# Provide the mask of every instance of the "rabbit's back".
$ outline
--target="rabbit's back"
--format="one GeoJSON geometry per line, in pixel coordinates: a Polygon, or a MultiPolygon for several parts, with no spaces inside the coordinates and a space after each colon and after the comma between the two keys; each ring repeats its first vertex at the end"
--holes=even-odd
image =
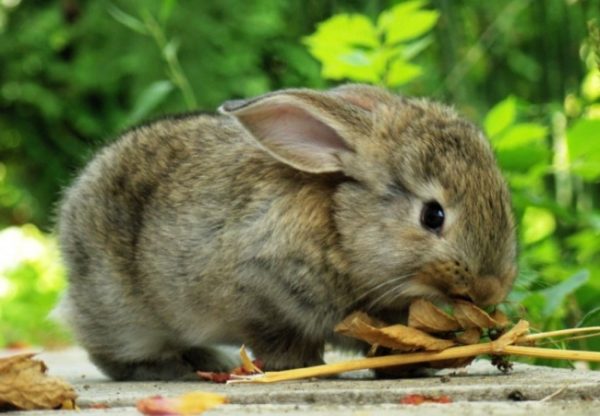
{"type": "MultiPolygon", "coordinates": [[[[162,120],[130,130],[100,152],[95,157],[66,192],[60,209],[59,238],[63,255],[69,274],[69,289],[66,301],[68,318],[85,346],[91,349],[106,350],[105,338],[131,338],[128,331],[136,326],[147,333],[156,332],[159,339],[170,329],[147,316],[155,315],[156,306],[147,301],[140,262],[140,241],[151,202],[161,188],[171,188],[173,173],[196,157],[209,154],[201,148],[211,149],[211,134],[218,120],[210,116],[191,116],[183,118],[162,120]],[[131,322],[135,325],[124,325],[120,332],[118,324],[131,322]]],[[[160,342],[150,343],[139,348],[160,348],[160,342]]],[[[132,351],[133,356],[139,351],[132,351]]]]}
{"type": "Polygon", "coordinates": [[[331,225],[330,195],[334,190],[339,178],[326,175],[317,181],[278,162],[244,140],[244,131],[225,117],[201,115],[157,122],[131,130],[98,154],[67,192],[62,206],[59,232],[63,255],[69,271],[69,289],[67,301],[71,308],[70,319],[83,345],[92,352],[127,346],[132,352],[120,351],[113,353],[137,358],[166,348],[165,341],[192,345],[199,340],[206,342],[238,342],[249,320],[262,323],[270,316],[282,316],[300,326],[314,324],[302,321],[316,309],[322,326],[339,317],[324,318],[331,310],[330,294],[337,291],[329,286],[327,248],[332,245],[335,232],[331,225]],[[233,309],[247,312],[234,313],[233,309]]]}

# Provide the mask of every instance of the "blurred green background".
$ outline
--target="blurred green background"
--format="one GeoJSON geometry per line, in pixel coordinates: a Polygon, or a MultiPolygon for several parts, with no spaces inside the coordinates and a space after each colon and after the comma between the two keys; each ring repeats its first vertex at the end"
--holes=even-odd
{"type": "MultiPolygon", "coordinates": [[[[538,331],[600,323],[600,15],[600,0],[522,0],[483,2],[475,0],[385,1],[296,0],[198,1],[156,0],[36,1],[0,0],[0,347],[24,344],[55,346],[70,342],[68,332],[45,319],[66,284],[53,237],[53,213],[62,190],[93,153],[127,126],[158,115],[200,108],[212,110],[226,99],[251,96],[284,87],[299,86],[323,88],[350,80],[382,85],[405,95],[426,96],[452,104],[486,130],[511,186],[520,239],[520,276],[505,308],[514,316],[526,316],[538,331]]],[[[581,339],[568,346],[600,350],[599,340],[581,339]]]]}

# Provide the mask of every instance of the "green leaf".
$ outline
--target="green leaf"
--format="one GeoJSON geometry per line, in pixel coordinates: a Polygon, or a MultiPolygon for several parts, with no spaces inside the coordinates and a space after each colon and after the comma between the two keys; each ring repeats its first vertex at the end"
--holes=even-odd
{"type": "Polygon", "coordinates": [[[588,180],[596,180],[600,178],[600,119],[580,119],[567,132],[567,139],[569,154],[573,171],[588,180]]]}
{"type": "Polygon", "coordinates": [[[308,45],[311,51],[324,49],[331,50],[346,50],[349,48],[363,47],[372,48],[378,47],[380,44],[375,28],[369,18],[363,15],[357,14],[338,14],[319,24],[315,33],[304,38],[304,42],[308,45]]]}
{"type": "Polygon", "coordinates": [[[596,230],[590,227],[581,231],[574,233],[567,237],[566,241],[569,246],[577,250],[577,260],[581,262],[592,262],[596,256],[600,255],[600,244],[597,243],[600,241],[600,230],[596,230]]]}
{"type": "Polygon", "coordinates": [[[353,50],[346,51],[348,52],[338,54],[335,61],[323,62],[322,74],[324,78],[339,80],[346,78],[355,81],[360,81],[372,83],[376,83],[380,82],[381,76],[381,67],[376,62],[374,53],[369,51],[353,50]]]}
{"type": "Polygon", "coordinates": [[[173,10],[177,3],[177,0],[162,0],[161,5],[159,16],[161,22],[165,23],[169,19],[172,14],[173,10]]]}
{"type": "Polygon", "coordinates": [[[548,133],[547,127],[536,123],[518,123],[503,130],[505,132],[492,137],[492,143],[497,153],[499,163],[504,170],[524,173],[530,171],[534,166],[543,165],[547,165],[550,157],[550,150],[547,145],[545,139],[548,133]]]}
{"type": "Polygon", "coordinates": [[[423,71],[422,67],[418,65],[412,64],[401,59],[396,59],[391,65],[388,71],[386,79],[386,86],[390,87],[394,87],[405,84],[420,76],[423,71]]]}
{"type": "Polygon", "coordinates": [[[538,242],[551,235],[556,230],[556,221],[554,215],[549,210],[542,208],[531,206],[524,211],[521,223],[523,236],[523,242],[528,245],[538,242]]]}
{"type": "Polygon", "coordinates": [[[527,147],[537,143],[543,144],[544,140],[548,133],[548,129],[546,126],[536,123],[519,123],[504,129],[504,133],[499,135],[495,135],[491,142],[497,150],[521,148],[527,147]]]}
{"type": "Polygon", "coordinates": [[[432,36],[427,36],[422,38],[406,44],[403,44],[401,50],[403,58],[407,61],[411,60],[421,52],[432,44],[434,40],[432,36]]]}
{"type": "Polygon", "coordinates": [[[594,69],[589,71],[582,83],[581,86],[582,95],[589,101],[592,102],[600,98],[600,70],[594,69]]]}
{"type": "Polygon", "coordinates": [[[359,15],[339,14],[320,24],[315,33],[303,39],[304,43],[309,47],[309,52],[323,64],[322,73],[325,78],[334,79],[341,79],[348,78],[352,80],[375,83],[380,81],[383,65],[375,56],[375,52],[380,45],[375,28],[372,23],[366,16],[359,15]]]}
{"type": "Polygon", "coordinates": [[[409,40],[423,35],[430,31],[435,25],[439,18],[439,12],[432,10],[421,10],[425,2],[417,0],[398,4],[389,10],[382,13],[379,17],[377,24],[378,31],[385,34],[385,45],[391,45],[409,40]]]}
{"type": "Polygon", "coordinates": [[[589,271],[586,270],[582,270],[569,278],[558,284],[549,288],[539,291],[538,293],[542,294],[546,300],[542,313],[547,317],[552,315],[562,304],[566,297],[585,284],[589,278],[589,271]]]}
{"type": "Polygon", "coordinates": [[[487,114],[484,121],[484,129],[489,138],[492,139],[497,135],[505,130],[509,126],[514,123],[516,117],[517,111],[516,98],[513,96],[509,96],[495,105],[487,114]]]}
{"type": "Polygon", "coordinates": [[[174,88],[174,86],[169,80],[163,80],[155,82],[147,87],[138,98],[131,113],[128,115],[126,123],[128,125],[135,124],[144,118],[163,101],[174,88]]]}
{"type": "Polygon", "coordinates": [[[144,23],[140,20],[129,14],[112,4],[109,4],[108,9],[108,13],[117,21],[126,27],[134,31],[144,35],[148,34],[147,28],[144,23]]]}

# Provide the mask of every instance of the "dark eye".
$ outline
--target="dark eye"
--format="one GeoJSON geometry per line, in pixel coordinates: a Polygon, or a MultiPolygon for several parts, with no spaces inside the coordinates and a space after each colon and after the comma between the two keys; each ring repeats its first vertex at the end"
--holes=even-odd
{"type": "Polygon", "coordinates": [[[422,226],[428,229],[437,233],[441,231],[444,223],[445,215],[444,211],[441,205],[436,201],[432,201],[425,203],[421,212],[421,218],[420,218],[422,226]]]}

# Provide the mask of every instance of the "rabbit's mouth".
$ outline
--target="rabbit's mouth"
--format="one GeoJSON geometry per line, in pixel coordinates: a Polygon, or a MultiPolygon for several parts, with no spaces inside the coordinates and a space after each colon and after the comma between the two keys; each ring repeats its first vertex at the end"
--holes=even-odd
{"type": "Polygon", "coordinates": [[[444,262],[431,263],[422,268],[415,276],[413,280],[416,287],[424,286],[430,289],[431,294],[425,297],[434,298],[448,302],[455,300],[465,300],[476,304],[481,307],[485,307],[500,304],[504,299],[508,290],[502,282],[508,280],[499,278],[495,276],[479,276],[471,272],[468,267],[458,261],[448,261],[444,262]]]}

